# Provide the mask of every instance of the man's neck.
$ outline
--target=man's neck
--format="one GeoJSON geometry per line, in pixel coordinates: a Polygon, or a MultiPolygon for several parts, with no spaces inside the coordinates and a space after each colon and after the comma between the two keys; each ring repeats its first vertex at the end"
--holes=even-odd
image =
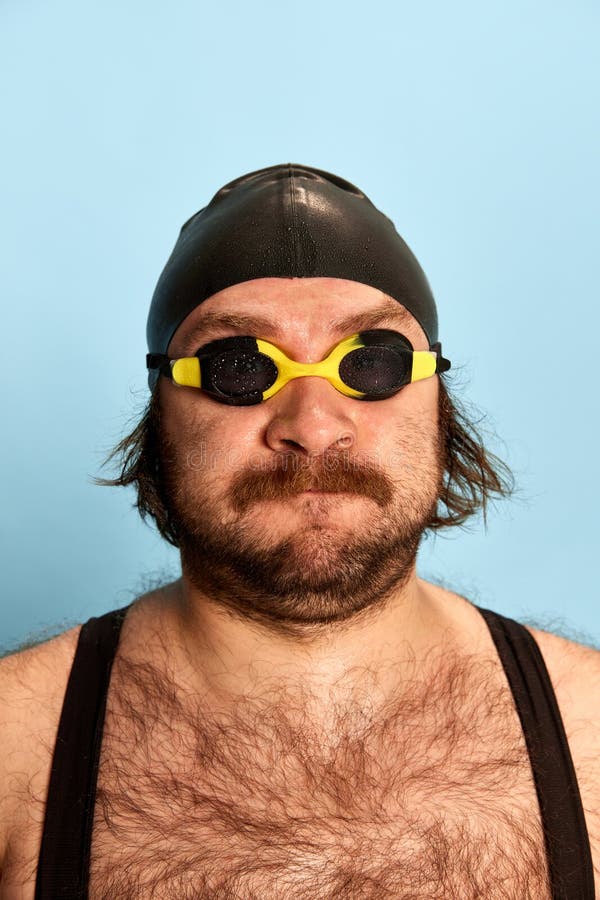
{"type": "Polygon", "coordinates": [[[425,678],[442,657],[462,644],[461,626],[444,602],[444,591],[418,578],[414,572],[400,594],[391,597],[380,607],[366,611],[344,622],[311,627],[293,636],[236,616],[201,595],[184,577],[162,590],[164,620],[160,623],[164,642],[168,640],[175,651],[168,660],[192,692],[200,693],[221,709],[241,701],[260,700],[278,706],[288,703],[299,709],[302,715],[326,731],[350,709],[360,709],[367,705],[372,715],[402,693],[405,686],[425,678]]]}

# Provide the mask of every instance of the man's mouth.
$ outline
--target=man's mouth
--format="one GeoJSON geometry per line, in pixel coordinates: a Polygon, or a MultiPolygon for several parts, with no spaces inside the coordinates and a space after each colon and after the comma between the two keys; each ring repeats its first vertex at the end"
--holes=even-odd
{"type": "Polygon", "coordinates": [[[299,493],[320,494],[330,494],[349,493],[345,491],[333,491],[323,490],[315,488],[307,489],[299,493]]]}

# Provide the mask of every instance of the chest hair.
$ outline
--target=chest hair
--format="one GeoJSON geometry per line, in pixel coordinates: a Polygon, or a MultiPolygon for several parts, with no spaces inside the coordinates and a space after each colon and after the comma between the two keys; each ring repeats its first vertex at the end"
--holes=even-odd
{"type": "Polygon", "coordinates": [[[406,682],[396,698],[374,712],[367,697],[331,714],[335,726],[325,734],[308,716],[306,698],[272,685],[262,694],[219,709],[204,697],[184,692],[162,668],[117,657],[114,664],[104,730],[94,820],[90,875],[90,900],[127,900],[207,898],[295,898],[368,898],[540,900],[550,897],[545,852],[537,799],[522,731],[499,661],[452,658],[441,654],[427,674],[406,682]]]}

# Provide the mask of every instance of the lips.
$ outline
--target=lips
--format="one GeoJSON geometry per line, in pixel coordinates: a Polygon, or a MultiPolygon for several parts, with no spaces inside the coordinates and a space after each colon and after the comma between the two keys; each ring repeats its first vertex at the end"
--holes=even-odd
{"type": "Polygon", "coordinates": [[[324,494],[341,493],[343,492],[335,491],[324,491],[317,489],[306,489],[306,490],[299,493],[303,493],[324,494]]]}

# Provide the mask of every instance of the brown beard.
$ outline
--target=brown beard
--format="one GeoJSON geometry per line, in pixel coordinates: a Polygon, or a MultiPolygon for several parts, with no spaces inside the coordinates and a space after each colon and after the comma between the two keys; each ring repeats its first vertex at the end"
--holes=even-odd
{"type": "Polygon", "coordinates": [[[159,474],[163,499],[177,533],[183,571],[192,584],[206,596],[242,616],[284,631],[342,621],[362,611],[374,610],[406,583],[414,567],[420,540],[435,511],[443,472],[443,460],[438,431],[428,432],[419,420],[403,421],[395,450],[407,463],[393,478],[377,464],[341,453],[327,453],[310,462],[295,453],[277,455],[271,466],[249,467],[235,473],[227,492],[227,504],[238,516],[222,522],[214,504],[215,489],[203,477],[203,467],[191,463],[198,458],[198,439],[173,442],[162,428],[160,432],[159,474]],[[242,515],[259,501],[289,501],[295,505],[310,504],[305,525],[279,541],[268,542],[263,530],[252,526],[242,515]],[[328,513],[336,503],[354,503],[359,517],[355,531],[331,527],[328,513]],[[337,498],[333,494],[295,497],[306,490],[350,493],[354,498],[337,498]],[[380,511],[374,517],[372,503],[380,511]]]}

